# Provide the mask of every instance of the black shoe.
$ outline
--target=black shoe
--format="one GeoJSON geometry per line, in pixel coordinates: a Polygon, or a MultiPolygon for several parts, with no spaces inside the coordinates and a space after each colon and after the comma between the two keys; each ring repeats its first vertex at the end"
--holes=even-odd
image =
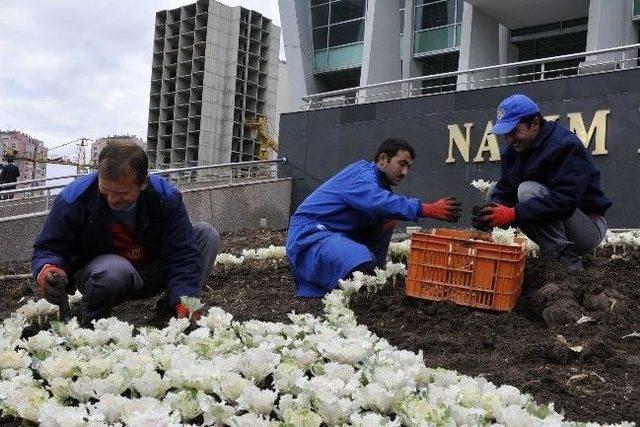
{"type": "Polygon", "coordinates": [[[158,327],[162,327],[166,326],[171,318],[175,316],[175,313],[173,309],[168,303],[166,297],[160,297],[156,303],[154,314],[150,321],[151,325],[158,327]]]}

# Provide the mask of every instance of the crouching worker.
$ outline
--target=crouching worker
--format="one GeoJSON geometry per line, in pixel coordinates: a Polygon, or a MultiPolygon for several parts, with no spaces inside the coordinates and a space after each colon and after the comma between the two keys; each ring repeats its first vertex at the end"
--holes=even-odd
{"type": "Polygon", "coordinates": [[[544,120],[538,106],[529,98],[519,93],[504,99],[499,107],[497,120],[491,132],[505,136],[506,147],[502,151],[502,174],[490,197],[491,204],[484,208],[475,222],[482,227],[504,227],[515,224],[532,240],[540,246],[542,252],[565,263],[569,270],[579,271],[583,269],[581,256],[589,252],[600,243],[605,236],[607,225],[603,214],[612,205],[600,189],[600,174],[590,154],[576,135],[560,124],[544,120]]]}
{"type": "Polygon", "coordinates": [[[82,294],[80,322],[87,327],[93,320],[110,316],[114,306],[127,300],[143,299],[164,293],[157,306],[159,312],[173,311],[178,317],[188,316],[188,310],[180,302],[181,296],[199,296],[202,284],[212,268],[219,247],[219,235],[215,228],[205,223],[191,224],[179,191],[162,178],[148,174],[148,158],[143,149],[136,144],[127,142],[111,142],[99,153],[98,172],[80,177],[66,187],[58,196],[34,245],[32,260],[32,271],[37,281],[41,297],[57,305],[66,302],[67,296],[61,289],[65,287],[70,294],[77,288],[82,294]]]}
{"type": "Polygon", "coordinates": [[[415,220],[420,217],[428,217],[456,223],[460,215],[460,205],[453,197],[439,200],[433,203],[423,203],[419,200],[393,194],[391,187],[400,183],[406,176],[415,157],[415,151],[409,143],[401,139],[392,138],[384,141],[378,149],[373,162],[358,161],[348,166],[319,187],[300,205],[291,219],[286,248],[297,290],[297,296],[308,297],[319,297],[338,286],[338,280],[349,277],[355,270],[372,274],[375,267],[385,267],[388,248],[396,220],[415,220]]]}

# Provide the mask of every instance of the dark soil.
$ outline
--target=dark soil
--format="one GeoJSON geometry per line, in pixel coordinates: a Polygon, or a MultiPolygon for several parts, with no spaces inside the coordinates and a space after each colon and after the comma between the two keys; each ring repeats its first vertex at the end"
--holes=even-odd
{"type": "MultiPolygon", "coordinates": [[[[403,281],[388,287],[372,297],[360,295],[355,299],[353,308],[360,322],[369,326],[372,331],[400,348],[415,351],[422,350],[427,366],[451,369],[472,376],[482,375],[496,384],[509,384],[533,395],[538,403],[554,402],[556,410],[563,411],[569,420],[605,422],[640,421],[640,338],[621,339],[624,335],[640,331],[640,319],[636,314],[640,301],[640,259],[610,260],[605,252],[595,257],[584,273],[566,273],[560,265],[544,259],[529,260],[522,294],[513,313],[497,313],[458,306],[451,303],[426,301],[405,296],[403,281]],[[575,323],[583,315],[591,317],[593,321],[580,324],[575,323]],[[579,353],[569,348],[583,346],[579,353]]],[[[321,299],[300,299],[293,296],[294,285],[288,267],[283,263],[249,261],[240,267],[217,267],[203,290],[202,300],[209,306],[220,306],[239,320],[287,321],[287,314],[293,311],[321,314],[321,299]]],[[[221,251],[239,255],[241,249],[284,244],[285,232],[249,231],[223,235],[221,251]]],[[[113,315],[137,325],[153,324],[154,300],[126,303],[117,308],[113,315]]],[[[2,281],[0,317],[5,318],[20,305],[26,281],[2,281]]],[[[26,265],[6,265],[0,269],[3,274],[26,272],[26,265]]]]}

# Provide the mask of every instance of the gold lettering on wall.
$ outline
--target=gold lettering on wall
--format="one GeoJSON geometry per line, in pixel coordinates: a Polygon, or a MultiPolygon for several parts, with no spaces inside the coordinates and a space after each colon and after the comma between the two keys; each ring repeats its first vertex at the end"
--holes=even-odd
{"type": "Polygon", "coordinates": [[[465,162],[469,162],[470,144],[470,134],[471,128],[475,125],[472,123],[465,123],[464,126],[466,133],[464,136],[458,124],[449,125],[447,126],[449,130],[449,141],[448,158],[446,159],[446,163],[452,163],[456,161],[453,155],[454,145],[462,156],[465,162]]]}
{"type": "Polygon", "coordinates": [[[484,156],[485,151],[490,153],[489,161],[500,161],[500,152],[498,142],[496,135],[490,133],[493,126],[493,122],[489,121],[486,126],[482,140],[476,156],[473,160],[473,162],[481,162],[485,161],[484,156]]]}
{"type": "Polygon", "coordinates": [[[574,132],[583,143],[587,150],[595,134],[595,147],[592,153],[594,155],[604,155],[608,154],[606,147],[606,140],[607,118],[611,110],[598,110],[594,115],[594,117],[588,132],[587,131],[582,117],[582,113],[568,113],[567,115],[569,119],[569,129],[574,132]]]}

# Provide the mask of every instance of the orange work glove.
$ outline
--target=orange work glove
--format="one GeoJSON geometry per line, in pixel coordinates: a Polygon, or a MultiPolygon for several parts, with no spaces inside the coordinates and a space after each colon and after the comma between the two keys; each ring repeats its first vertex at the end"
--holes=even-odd
{"type": "Polygon", "coordinates": [[[515,207],[509,207],[495,203],[491,203],[484,207],[481,213],[480,221],[483,225],[493,227],[505,227],[514,223],[516,219],[515,207]]]}
{"type": "MultiPolygon", "coordinates": [[[[189,311],[185,305],[181,303],[180,303],[175,306],[176,316],[179,318],[188,318],[189,316],[189,311]]],[[[196,311],[191,315],[191,319],[196,320],[200,320],[202,314],[200,311],[196,311]]]]}
{"type": "Polygon", "coordinates": [[[57,266],[50,264],[45,264],[39,273],[36,279],[41,297],[45,299],[50,303],[62,306],[65,302],[68,303],[68,299],[66,291],[68,284],[68,279],[65,271],[57,266]]]}
{"type": "Polygon", "coordinates": [[[447,197],[432,203],[423,203],[421,207],[421,217],[428,217],[454,223],[459,220],[461,211],[461,203],[454,197],[447,197]]]}

